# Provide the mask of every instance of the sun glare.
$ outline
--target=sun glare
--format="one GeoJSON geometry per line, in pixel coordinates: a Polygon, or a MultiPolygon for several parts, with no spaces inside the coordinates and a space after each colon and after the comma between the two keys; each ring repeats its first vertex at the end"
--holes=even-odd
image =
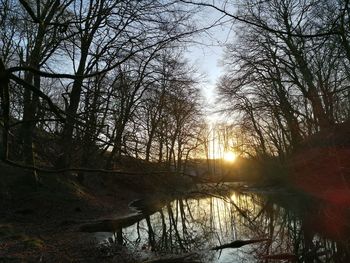
{"type": "Polygon", "coordinates": [[[236,154],[233,152],[225,152],[223,156],[223,159],[226,161],[230,162],[234,162],[236,158],[236,154]]]}

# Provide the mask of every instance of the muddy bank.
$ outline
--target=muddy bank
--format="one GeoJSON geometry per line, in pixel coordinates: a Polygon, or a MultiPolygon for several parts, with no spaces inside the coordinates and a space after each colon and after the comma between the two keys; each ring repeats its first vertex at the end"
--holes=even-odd
{"type": "MultiPolygon", "coordinates": [[[[2,176],[0,187],[0,262],[109,262],[106,252],[104,247],[97,246],[93,235],[79,231],[82,225],[99,220],[111,220],[127,216],[136,212],[128,206],[134,200],[152,197],[153,199],[161,198],[172,193],[171,189],[186,189],[189,185],[188,181],[173,177],[165,178],[158,174],[154,175],[148,174],[143,176],[127,174],[121,174],[85,173],[83,183],[79,182],[75,174],[51,174],[40,173],[40,185],[36,186],[31,185],[24,170],[0,164],[0,172],[2,176]]],[[[129,257],[127,254],[120,257],[120,262],[127,262],[129,257]]],[[[114,253],[123,253],[121,249],[114,253]]]]}

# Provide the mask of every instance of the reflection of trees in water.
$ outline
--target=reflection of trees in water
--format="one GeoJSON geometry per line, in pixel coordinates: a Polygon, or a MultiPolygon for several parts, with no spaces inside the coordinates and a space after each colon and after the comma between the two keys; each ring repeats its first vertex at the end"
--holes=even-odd
{"type": "MultiPolygon", "coordinates": [[[[297,262],[350,262],[348,240],[334,241],[323,237],[323,233],[315,230],[310,222],[310,216],[325,212],[319,207],[300,198],[295,200],[296,196],[264,196],[256,194],[248,194],[234,193],[230,196],[212,197],[193,199],[179,199],[168,204],[159,212],[138,223],[136,227],[129,228],[125,231],[128,239],[145,242],[146,236],[148,245],[154,250],[169,253],[180,253],[204,250],[222,244],[238,240],[269,238],[272,242],[263,242],[247,246],[238,250],[232,250],[235,255],[243,258],[250,258],[261,259],[261,262],[270,262],[263,257],[267,255],[277,255],[292,259],[295,254],[297,262]]],[[[214,258],[214,252],[210,254],[214,258]]]]}
{"type": "MultiPolygon", "coordinates": [[[[239,195],[235,204],[247,213],[249,219],[242,221],[242,226],[249,231],[252,230],[256,233],[260,233],[271,239],[272,243],[266,243],[265,248],[261,247],[257,247],[255,251],[257,258],[263,258],[264,255],[274,255],[283,254],[287,256],[297,255],[297,262],[350,262],[348,240],[347,235],[343,235],[341,240],[334,241],[325,237],[325,229],[315,228],[317,221],[323,219],[319,215],[324,213],[326,205],[315,202],[297,196],[287,195],[270,196],[267,198],[252,194],[247,195],[239,195]],[[251,204],[247,204],[247,199],[251,199],[251,204]],[[240,199],[246,199],[242,203],[240,199]]],[[[335,224],[338,222],[331,222],[335,224]]]]}

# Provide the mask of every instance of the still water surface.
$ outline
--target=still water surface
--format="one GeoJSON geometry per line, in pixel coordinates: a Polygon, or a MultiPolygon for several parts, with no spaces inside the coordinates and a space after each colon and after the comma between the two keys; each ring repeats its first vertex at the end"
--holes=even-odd
{"type": "Polygon", "coordinates": [[[128,250],[140,261],[146,260],[167,255],[182,255],[188,253],[198,262],[230,263],[235,262],[350,262],[349,235],[349,209],[335,204],[330,204],[295,194],[282,191],[249,191],[245,192],[233,190],[207,195],[194,195],[180,198],[168,203],[159,211],[147,217],[133,226],[123,229],[123,241],[128,250]],[[268,239],[264,241],[236,248],[228,248],[216,251],[210,249],[216,246],[231,242],[235,240],[254,240],[256,239],[268,239]]]}

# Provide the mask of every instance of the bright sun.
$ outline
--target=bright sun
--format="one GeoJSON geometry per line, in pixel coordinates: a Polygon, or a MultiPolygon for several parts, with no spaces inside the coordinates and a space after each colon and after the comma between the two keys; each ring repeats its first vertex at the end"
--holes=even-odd
{"type": "Polygon", "coordinates": [[[236,155],[234,152],[225,152],[223,156],[223,159],[226,161],[230,162],[234,162],[237,156],[236,155]]]}

